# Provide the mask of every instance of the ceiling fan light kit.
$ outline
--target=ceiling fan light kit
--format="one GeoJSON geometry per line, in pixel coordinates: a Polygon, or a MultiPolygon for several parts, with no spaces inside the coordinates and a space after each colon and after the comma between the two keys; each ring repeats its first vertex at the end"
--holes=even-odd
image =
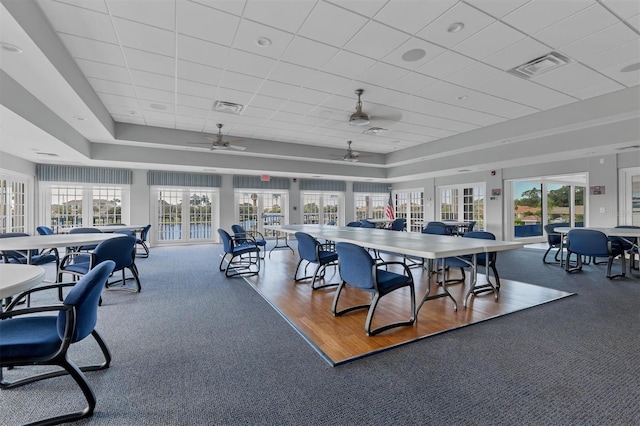
{"type": "Polygon", "coordinates": [[[349,125],[362,126],[370,124],[369,116],[365,113],[362,110],[361,96],[364,91],[362,89],[358,89],[354,92],[358,95],[358,100],[356,106],[356,111],[350,116],[349,125]]]}

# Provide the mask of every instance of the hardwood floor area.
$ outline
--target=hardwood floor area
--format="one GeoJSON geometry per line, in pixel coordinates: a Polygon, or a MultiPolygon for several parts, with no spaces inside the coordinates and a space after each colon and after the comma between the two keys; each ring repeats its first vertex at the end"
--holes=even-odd
{"type": "MultiPolygon", "coordinates": [[[[276,250],[264,261],[259,276],[245,278],[316,350],[330,365],[336,365],[447,331],[487,320],[562,298],[573,294],[519,282],[502,279],[498,302],[491,293],[471,297],[468,309],[462,303],[469,284],[469,272],[465,283],[453,283],[448,285],[449,291],[458,302],[458,311],[454,311],[453,301],[445,297],[427,301],[422,307],[413,326],[397,327],[372,337],[366,336],[364,328],[367,309],[357,310],[335,318],[331,312],[336,286],[311,291],[310,280],[294,283],[293,276],[298,259],[297,252],[293,253],[289,250],[276,250]]],[[[406,320],[410,314],[409,290],[405,288],[396,291],[380,300],[374,317],[373,328],[385,323],[406,320]]],[[[347,286],[340,297],[340,305],[369,303],[370,293],[347,286]]],[[[416,289],[416,298],[418,303],[427,290],[427,273],[421,268],[412,268],[416,289]]],[[[337,268],[329,267],[325,279],[325,283],[339,283],[340,279],[337,268]]],[[[450,278],[460,276],[459,270],[454,270],[450,278]]],[[[432,284],[432,292],[440,290],[439,286],[432,284]]],[[[479,282],[486,280],[483,274],[478,275],[479,282]]],[[[309,265],[309,271],[313,271],[314,265],[309,265]]]]}

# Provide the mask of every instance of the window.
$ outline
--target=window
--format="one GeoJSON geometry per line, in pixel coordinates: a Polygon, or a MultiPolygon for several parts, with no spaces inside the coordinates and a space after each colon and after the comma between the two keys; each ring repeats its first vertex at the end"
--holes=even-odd
{"type": "Polygon", "coordinates": [[[414,190],[416,191],[404,192],[396,192],[394,195],[395,210],[397,218],[405,218],[407,221],[407,231],[420,232],[424,226],[423,222],[424,220],[424,195],[423,191],[414,190]]]}
{"type": "Polygon", "coordinates": [[[354,197],[356,213],[356,221],[369,218],[378,219],[382,219],[386,217],[385,214],[386,207],[388,200],[388,193],[374,193],[370,194],[356,193],[354,197]]]}
{"type": "Polygon", "coordinates": [[[485,185],[482,183],[441,187],[438,189],[439,203],[439,207],[438,220],[469,221],[476,221],[475,230],[481,230],[485,229],[484,218],[486,195],[485,197],[485,185]]]}
{"type": "Polygon", "coordinates": [[[210,240],[214,237],[213,229],[217,228],[218,217],[217,202],[220,191],[209,188],[153,187],[151,192],[155,194],[155,203],[157,227],[156,240],[157,244],[168,243],[189,242],[210,240]]]}
{"type": "Polygon", "coordinates": [[[236,222],[248,231],[256,231],[262,233],[266,238],[275,235],[275,231],[268,230],[263,227],[266,225],[279,225],[289,223],[286,214],[288,210],[288,192],[281,190],[252,190],[238,189],[236,192],[236,222]]]}
{"type": "Polygon", "coordinates": [[[340,193],[308,192],[302,192],[303,218],[303,224],[325,224],[332,220],[335,223],[340,223],[340,220],[343,215],[341,214],[344,204],[344,195],[340,193]]]}
{"type": "Polygon", "coordinates": [[[7,174],[7,175],[0,173],[0,232],[24,232],[29,233],[30,226],[28,222],[29,218],[26,207],[28,197],[30,193],[30,179],[21,177],[7,174]]]}
{"type": "Polygon", "coordinates": [[[87,227],[113,224],[126,223],[128,217],[129,195],[128,186],[95,185],[91,184],[41,183],[44,187],[43,195],[44,215],[44,223],[48,223],[54,231],[62,227],[87,227]]]}

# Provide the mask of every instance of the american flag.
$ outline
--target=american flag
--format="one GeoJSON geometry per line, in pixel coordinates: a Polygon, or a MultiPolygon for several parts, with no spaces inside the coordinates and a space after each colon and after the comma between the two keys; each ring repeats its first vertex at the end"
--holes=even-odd
{"type": "Polygon", "coordinates": [[[386,215],[390,220],[394,220],[395,218],[394,206],[393,205],[392,196],[390,192],[388,202],[386,208],[386,215]]]}

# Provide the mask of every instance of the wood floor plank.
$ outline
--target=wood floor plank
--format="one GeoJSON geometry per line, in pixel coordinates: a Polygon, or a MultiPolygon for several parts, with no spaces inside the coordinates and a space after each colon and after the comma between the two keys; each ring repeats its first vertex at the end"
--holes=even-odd
{"type": "MultiPolygon", "coordinates": [[[[458,303],[458,311],[454,311],[454,304],[449,298],[443,297],[425,302],[418,314],[416,323],[412,326],[394,328],[372,337],[366,336],[364,326],[368,309],[357,310],[335,318],[330,311],[337,286],[316,290],[311,289],[310,280],[295,283],[293,279],[298,256],[288,251],[275,251],[265,260],[259,276],[245,278],[303,337],[333,366],[367,355],[446,331],[476,323],[569,296],[572,294],[521,282],[501,279],[501,287],[497,302],[491,292],[471,297],[468,308],[464,308],[463,301],[469,286],[470,273],[466,273],[466,281],[462,283],[452,283],[446,286],[458,303]]],[[[381,299],[375,314],[373,327],[386,323],[409,319],[410,312],[409,289],[401,289],[381,299]]],[[[369,293],[352,287],[346,287],[340,299],[340,306],[368,303],[370,299],[369,293]]],[[[416,298],[418,304],[428,289],[427,272],[421,268],[411,268],[416,285],[416,298]]],[[[338,283],[340,279],[337,268],[329,268],[325,277],[319,283],[338,283]]],[[[441,287],[432,281],[432,293],[441,293],[441,287]]],[[[486,282],[486,276],[478,274],[478,282],[486,282]]],[[[460,276],[460,271],[451,271],[451,278],[460,276]]],[[[307,273],[312,275],[314,266],[308,268],[307,273]]]]}

